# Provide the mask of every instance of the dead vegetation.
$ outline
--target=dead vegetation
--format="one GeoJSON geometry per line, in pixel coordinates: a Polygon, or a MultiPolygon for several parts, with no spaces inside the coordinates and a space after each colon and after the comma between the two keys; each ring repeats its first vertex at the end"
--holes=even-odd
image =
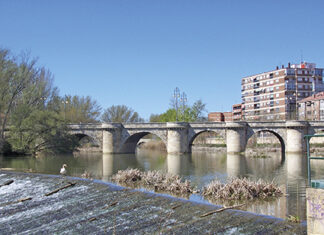
{"type": "MultiPolygon", "coordinates": [[[[262,180],[254,181],[244,178],[230,178],[227,183],[222,183],[217,180],[211,182],[203,188],[201,194],[204,196],[208,196],[214,199],[239,200],[266,199],[284,195],[283,194],[279,187],[272,182],[268,183],[262,180]]],[[[111,178],[113,181],[125,186],[138,187],[143,187],[162,192],[168,192],[176,194],[185,194],[194,193],[195,191],[189,180],[183,180],[180,176],[158,171],[153,171],[143,172],[138,169],[128,169],[124,170],[121,170],[111,178]]]]}
{"type": "Polygon", "coordinates": [[[131,184],[146,187],[152,189],[156,191],[161,191],[170,192],[178,194],[193,193],[193,188],[188,180],[183,180],[180,176],[167,173],[163,173],[159,171],[153,171],[143,172],[137,169],[128,169],[124,170],[121,170],[111,178],[113,181],[122,184],[129,185],[131,184]]]}
{"type": "Polygon", "coordinates": [[[272,182],[268,183],[260,179],[260,180],[256,181],[252,181],[246,178],[230,178],[228,182],[224,184],[217,180],[213,181],[203,188],[202,195],[207,196],[211,196],[216,199],[242,200],[249,200],[257,198],[264,199],[271,197],[275,197],[283,195],[283,194],[279,187],[272,182]]]}

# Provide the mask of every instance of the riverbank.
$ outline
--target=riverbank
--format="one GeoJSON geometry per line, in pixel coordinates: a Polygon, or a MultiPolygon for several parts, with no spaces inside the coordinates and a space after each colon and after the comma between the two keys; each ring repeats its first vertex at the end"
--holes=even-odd
{"type": "Polygon", "coordinates": [[[273,217],[258,215],[252,213],[229,209],[216,212],[221,207],[208,204],[200,204],[168,196],[150,193],[146,193],[136,190],[127,189],[111,184],[95,180],[93,181],[69,177],[65,178],[57,176],[0,171],[0,185],[13,179],[11,184],[0,187],[0,234],[24,233],[89,233],[94,234],[113,233],[117,234],[134,233],[144,233],[181,234],[186,233],[207,234],[211,233],[220,234],[228,233],[251,234],[306,234],[306,225],[293,223],[273,217]],[[55,190],[69,184],[68,182],[76,183],[56,192],[55,190]],[[49,192],[55,192],[47,197],[49,192]]]}

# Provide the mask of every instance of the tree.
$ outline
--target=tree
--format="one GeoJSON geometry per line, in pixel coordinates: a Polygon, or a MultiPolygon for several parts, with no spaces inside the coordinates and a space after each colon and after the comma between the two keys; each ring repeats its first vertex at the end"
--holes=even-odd
{"type": "Polygon", "coordinates": [[[207,112],[206,108],[204,107],[207,105],[203,103],[201,99],[200,99],[198,100],[192,105],[191,109],[193,116],[194,121],[203,121],[207,120],[206,116],[203,115],[207,112]]]}
{"type": "Polygon", "coordinates": [[[151,114],[149,120],[151,122],[161,122],[160,119],[161,119],[161,115],[159,114],[151,114]]]}
{"type": "Polygon", "coordinates": [[[104,122],[118,122],[127,123],[132,122],[130,123],[139,122],[144,122],[144,119],[139,116],[139,114],[132,109],[128,107],[125,105],[113,105],[105,110],[101,117],[101,120],[104,122]]]}
{"type": "MultiPolygon", "coordinates": [[[[56,90],[52,85],[52,76],[49,71],[42,67],[36,67],[36,59],[30,59],[29,54],[23,54],[19,57],[13,57],[7,49],[0,49],[0,143],[5,143],[5,132],[10,126],[19,127],[24,119],[28,118],[28,116],[36,110],[41,110],[45,108],[45,99],[50,97],[54,94],[56,90]]],[[[10,134],[14,134],[11,131],[10,134]]]]}
{"type": "Polygon", "coordinates": [[[151,123],[152,122],[176,122],[177,120],[181,122],[189,122],[204,121],[208,119],[203,115],[206,111],[205,107],[206,105],[201,100],[197,100],[191,107],[186,105],[181,105],[183,106],[178,107],[178,115],[177,113],[177,109],[173,108],[168,109],[165,113],[159,114],[152,114],[150,118],[151,123]]]}
{"type": "Polygon", "coordinates": [[[67,128],[64,121],[59,115],[60,107],[60,99],[58,95],[58,89],[53,86],[53,77],[49,70],[36,65],[36,59],[31,59],[27,53],[17,57],[12,56],[8,50],[0,48],[0,152],[3,152],[3,146],[10,146],[15,152],[26,153],[33,153],[50,149],[53,151],[60,151],[64,149],[59,146],[64,146],[65,151],[75,147],[75,145],[72,137],[68,135],[67,128]],[[9,129],[9,135],[5,136],[5,132],[9,129]]]}
{"type": "Polygon", "coordinates": [[[64,119],[67,123],[80,123],[78,122],[85,123],[98,122],[98,119],[101,113],[101,108],[97,103],[95,100],[91,99],[91,97],[87,96],[85,97],[81,96],[81,97],[76,95],[74,96],[66,95],[65,97],[60,99],[59,104],[60,102],[60,114],[64,119]]]}
{"type": "Polygon", "coordinates": [[[176,122],[177,114],[176,115],[176,110],[174,109],[168,109],[164,114],[163,112],[160,116],[160,120],[158,121],[163,122],[176,122]]]}
{"type": "Polygon", "coordinates": [[[19,126],[12,126],[10,133],[9,141],[14,151],[20,153],[26,153],[35,154],[46,151],[49,152],[71,152],[78,145],[78,141],[76,137],[69,135],[68,130],[62,117],[57,113],[53,111],[47,110],[38,111],[33,112],[26,118],[22,120],[19,126]]]}

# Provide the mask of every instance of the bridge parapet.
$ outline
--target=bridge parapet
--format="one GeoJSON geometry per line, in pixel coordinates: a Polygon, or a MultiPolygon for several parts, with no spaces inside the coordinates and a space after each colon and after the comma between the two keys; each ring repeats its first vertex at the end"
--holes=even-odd
{"type": "Polygon", "coordinates": [[[122,125],[127,129],[165,129],[167,125],[167,123],[126,123],[122,125]]]}
{"type": "Polygon", "coordinates": [[[68,124],[68,127],[72,130],[83,130],[87,129],[88,130],[101,129],[102,125],[101,123],[88,123],[82,124],[83,123],[79,124],[68,124]]]}

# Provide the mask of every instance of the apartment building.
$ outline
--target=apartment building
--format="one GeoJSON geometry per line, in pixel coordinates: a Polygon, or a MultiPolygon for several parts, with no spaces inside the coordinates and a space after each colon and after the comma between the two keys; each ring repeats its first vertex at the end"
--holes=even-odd
{"type": "Polygon", "coordinates": [[[313,95],[298,101],[298,119],[301,120],[320,121],[324,121],[324,92],[320,92],[313,95]]]}
{"type": "Polygon", "coordinates": [[[208,114],[208,121],[221,122],[231,121],[233,120],[232,117],[232,112],[212,112],[208,114]]]}
{"type": "Polygon", "coordinates": [[[238,121],[242,120],[242,104],[234,104],[232,107],[232,117],[233,121],[238,121]]]}
{"type": "Polygon", "coordinates": [[[241,89],[242,93],[242,119],[247,120],[286,120],[297,119],[298,111],[296,102],[314,94],[317,92],[324,91],[323,80],[323,68],[316,68],[316,64],[304,62],[299,64],[290,64],[289,62],[287,67],[283,66],[281,68],[277,67],[275,70],[254,75],[242,78],[242,85],[241,89]]]}

